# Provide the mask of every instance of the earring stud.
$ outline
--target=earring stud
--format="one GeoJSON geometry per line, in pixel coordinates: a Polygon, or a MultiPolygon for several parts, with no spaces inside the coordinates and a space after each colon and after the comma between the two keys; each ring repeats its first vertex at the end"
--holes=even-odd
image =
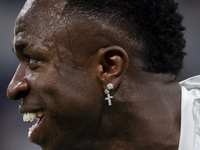
{"type": "Polygon", "coordinates": [[[112,83],[108,83],[110,84],[107,84],[107,89],[104,90],[106,91],[104,91],[107,96],[107,97],[104,99],[108,101],[108,105],[111,106],[112,105],[111,98],[112,98],[114,97],[110,95],[110,90],[114,89],[114,85],[112,83]]]}

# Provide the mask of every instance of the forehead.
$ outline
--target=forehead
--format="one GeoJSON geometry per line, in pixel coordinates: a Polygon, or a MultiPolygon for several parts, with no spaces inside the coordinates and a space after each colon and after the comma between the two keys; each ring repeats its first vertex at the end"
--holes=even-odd
{"type": "MultiPolygon", "coordinates": [[[[59,53],[63,52],[67,55],[68,53],[76,61],[82,61],[86,57],[92,53],[91,49],[95,51],[97,47],[101,44],[98,39],[93,37],[99,37],[97,31],[100,32],[96,27],[94,31],[93,27],[94,27],[92,20],[90,24],[87,19],[85,20],[81,17],[76,17],[70,14],[64,13],[66,1],[64,0],[28,0],[21,11],[16,21],[15,29],[14,46],[15,47],[24,43],[28,45],[33,45],[33,51],[38,47],[43,46],[47,49],[46,51],[52,54],[57,53],[53,56],[62,56],[56,52],[60,52],[59,53]],[[98,45],[93,43],[99,43],[98,45]],[[79,59],[75,58],[79,57],[79,59]]],[[[63,59],[66,55],[62,55],[63,59]]],[[[38,48],[38,52],[40,49],[38,48]]]]}
{"type": "MultiPolygon", "coordinates": [[[[24,36],[26,37],[30,36],[30,38],[24,38],[27,39],[34,40],[38,43],[38,39],[44,43],[49,44],[51,40],[52,42],[64,45],[68,49],[72,51],[79,51],[80,57],[82,53],[89,53],[95,51],[101,47],[104,47],[110,45],[121,45],[121,43],[127,43],[126,38],[126,33],[114,26],[110,25],[103,21],[89,15],[81,14],[77,13],[65,13],[65,6],[68,0],[28,0],[23,8],[20,13],[16,21],[15,32],[15,39],[19,39],[24,36]]],[[[14,40],[15,42],[18,40],[14,40]]]]}
{"type": "Polygon", "coordinates": [[[66,1],[64,0],[27,0],[24,6],[20,12],[17,18],[15,26],[15,33],[17,36],[17,33],[22,32],[25,30],[29,29],[33,30],[40,32],[42,35],[41,31],[44,31],[47,27],[49,31],[50,28],[54,29],[57,23],[61,24],[61,19],[63,22],[62,15],[62,14],[64,10],[66,1]],[[37,30],[42,30],[40,31],[37,30]]]}

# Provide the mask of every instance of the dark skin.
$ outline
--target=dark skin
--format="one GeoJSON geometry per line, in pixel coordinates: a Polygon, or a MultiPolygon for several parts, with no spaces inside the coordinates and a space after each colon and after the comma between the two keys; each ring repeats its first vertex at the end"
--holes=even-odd
{"type": "Polygon", "coordinates": [[[75,16],[61,15],[64,8],[65,0],[54,0],[50,1],[46,0],[36,0],[27,4],[21,12],[16,20],[14,44],[14,52],[20,61],[19,66],[8,88],[7,94],[10,99],[17,100],[22,98],[22,103],[20,106],[20,113],[34,112],[42,110],[45,115],[38,134],[34,137],[29,138],[30,141],[40,145],[43,150],[91,150],[89,149],[101,150],[177,150],[179,141],[180,131],[180,98],[181,92],[179,84],[174,81],[175,76],[172,74],[158,74],[145,72],[141,68],[141,62],[137,56],[129,58],[129,53],[140,46],[135,43],[131,45],[124,32],[116,28],[95,19],[88,20],[85,16],[75,16]],[[113,83],[115,88],[111,93],[114,97],[112,100],[112,106],[108,106],[104,92],[108,83],[113,83]]]}

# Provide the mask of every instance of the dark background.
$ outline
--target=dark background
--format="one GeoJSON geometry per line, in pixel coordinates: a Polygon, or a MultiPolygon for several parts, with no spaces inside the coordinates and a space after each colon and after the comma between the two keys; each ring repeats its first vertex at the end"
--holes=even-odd
{"type": "MultiPolygon", "coordinates": [[[[7,86],[13,75],[18,64],[18,61],[12,52],[12,46],[13,34],[14,22],[17,16],[25,1],[26,0],[0,0],[0,107],[0,121],[1,119],[0,128],[0,150],[41,150],[38,146],[29,142],[27,138],[28,128],[32,126],[35,123],[24,123],[22,120],[22,115],[18,113],[18,107],[21,101],[13,101],[9,100],[6,96],[6,92],[7,86]]],[[[186,28],[185,36],[187,43],[185,50],[188,54],[185,59],[184,64],[184,68],[177,79],[179,81],[187,78],[192,76],[200,74],[200,27],[200,0],[179,0],[180,4],[181,3],[179,12],[183,13],[185,18],[183,23],[186,28]]]]}

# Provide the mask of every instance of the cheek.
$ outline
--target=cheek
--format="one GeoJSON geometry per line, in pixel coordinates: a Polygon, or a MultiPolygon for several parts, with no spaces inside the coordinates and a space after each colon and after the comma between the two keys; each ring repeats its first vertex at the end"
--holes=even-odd
{"type": "Polygon", "coordinates": [[[56,78],[58,79],[54,79],[51,83],[49,82],[42,88],[41,92],[43,100],[44,101],[47,108],[48,117],[49,121],[50,122],[55,126],[57,126],[60,130],[64,130],[71,131],[76,128],[80,128],[82,126],[94,124],[97,122],[99,115],[101,111],[102,98],[102,94],[101,93],[97,87],[93,86],[95,84],[93,80],[88,80],[87,78],[80,80],[73,78],[69,79],[63,78],[56,78]]]}
{"type": "Polygon", "coordinates": [[[74,72],[73,74],[71,73],[64,76],[57,76],[51,77],[46,76],[46,77],[43,81],[38,84],[40,84],[38,89],[40,89],[39,93],[45,103],[46,106],[53,116],[59,114],[59,117],[60,116],[77,117],[85,116],[86,114],[91,115],[91,114],[96,115],[99,113],[101,107],[102,95],[101,89],[99,89],[96,82],[93,77],[90,76],[83,73],[74,72]]]}

